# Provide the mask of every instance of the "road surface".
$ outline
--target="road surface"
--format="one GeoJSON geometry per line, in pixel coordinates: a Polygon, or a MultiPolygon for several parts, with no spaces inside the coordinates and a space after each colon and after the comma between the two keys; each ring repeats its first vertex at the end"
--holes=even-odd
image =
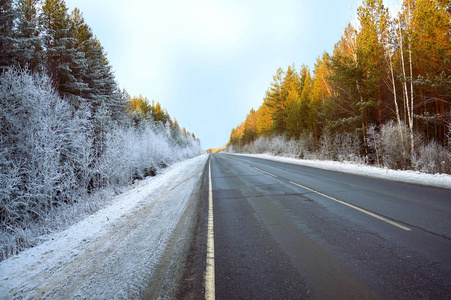
{"type": "Polygon", "coordinates": [[[216,154],[210,156],[214,228],[214,286],[216,299],[382,299],[386,298],[417,299],[451,299],[451,191],[376,179],[242,156],[216,154]]]}

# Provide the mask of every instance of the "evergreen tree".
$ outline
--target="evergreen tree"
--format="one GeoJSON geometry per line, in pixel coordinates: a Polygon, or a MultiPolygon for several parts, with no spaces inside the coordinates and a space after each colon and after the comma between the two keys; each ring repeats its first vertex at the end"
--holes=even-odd
{"type": "Polygon", "coordinates": [[[14,21],[16,17],[16,13],[13,6],[13,0],[0,0],[0,73],[8,67],[15,63],[15,54],[14,52],[15,48],[14,25],[14,21]]]}
{"type": "Polygon", "coordinates": [[[34,71],[39,71],[39,66],[41,65],[43,57],[43,53],[42,40],[40,36],[41,28],[40,30],[39,19],[37,9],[38,0],[18,0],[17,5],[17,12],[18,16],[16,33],[17,39],[17,46],[16,53],[18,64],[23,68],[27,67],[34,71]]]}
{"type": "Polygon", "coordinates": [[[362,105],[364,109],[365,119],[365,127],[368,128],[368,123],[376,123],[380,124],[382,121],[382,101],[386,98],[383,94],[383,78],[386,77],[387,69],[384,64],[385,63],[384,54],[384,45],[387,45],[389,16],[388,11],[384,6],[382,0],[364,0],[363,5],[358,8],[358,15],[360,23],[360,29],[357,35],[357,40],[356,51],[358,64],[362,70],[362,89],[361,93],[363,100],[362,105]]]}
{"type": "Polygon", "coordinates": [[[310,73],[307,69],[306,77],[304,81],[303,88],[300,98],[300,102],[301,112],[303,116],[302,124],[303,130],[304,132],[309,133],[312,131],[313,127],[313,122],[312,117],[313,113],[311,110],[311,103],[312,85],[310,73]]]}
{"type": "Polygon", "coordinates": [[[170,123],[171,122],[170,117],[166,110],[162,108],[161,104],[158,102],[154,103],[156,102],[152,101],[151,110],[151,114],[153,121],[158,122],[162,124],[170,123]]]}
{"type": "Polygon", "coordinates": [[[256,112],[253,108],[251,110],[247,116],[245,121],[244,124],[243,136],[242,138],[244,143],[248,143],[253,141],[256,140],[257,136],[257,117],[256,112]]]}
{"type": "Polygon", "coordinates": [[[82,100],[80,91],[84,85],[79,75],[73,67],[77,65],[84,65],[79,54],[75,47],[75,40],[73,34],[73,27],[70,19],[67,13],[67,9],[63,0],[45,0],[41,20],[44,31],[44,46],[46,50],[45,56],[45,62],[46,70],[53,79],[59,94],[68,97],[71,104],[74,109],[78,109],[82,100]]]}
{"type": "Polygon", "coordinates": [[[301,135],[304,129],[302,125],[302,122],[305,117],[302,112],[300,98],[299,94],[296,92],[292,92],[289,96],[289,100],[287,106],[287,117],[286,134],[285,132],[287,138],[293,138],[298,139],[301,135]]]}
{"type": "Polygon", "coordinates": [[[283,84],[284,97],[286,97],[286,112],[286,130],[285,135],[289,138],[294,138],[298,139],[303,130],[302,121],[305,117],[303,114],[301,107],[301,99],[302,87],[303,83],[299,75],[295,72],[294,67],[289,66],[286,73],[283,84]]]}
{"type": "Polygon", "coordinates": [[[273,122],[270,112],[270,108],[266,105],[264,104],[260,106],[256,113],[257,115],[257,135],[260,136],[260,135],[269,136],[271,135],[271,130],[273,122]]]}
{"type": "MultiPolygon", "coordinates": [[[[428,0],[417,0],[411,8],[410,32],[406,30],[406,36],[404,40],[411,39],[411,52],[413,68],[412,70],[414,94],[415,120],[418,120],[417,128],[419,127],[427,134],[429,138],[435,138],[443,143],[445,142],[446,132],[447,115],[450,107],[450,89],[446,79],[451,73],[451,47],[450,43],[451,35],[451,13],[447,11],[447,6],[444,1],[428,0]]],[[[409,9],[405,6],[404,14],[408,14],[409,9]]],[[[408,45],[404,49],[408,49],[408,45]]]]}
{"type": "Polygon", "coordinates": [[[333,55],[331,59],[331,73],[329,78],[333,91],[330,99],[326,100],[323,105],[323,111],[325,118],[325,130],[331,133],[338,131],[352,131],[356,130],[365,131],[367,120],[365,113],[368,107],[368,103],[365,98],[364,72],[361,65],[358,60],[358,56],[356,50],[357,31],[349,24],[344,33],[340,41],[335,45],[333,55]]]}
{"type": "Polygon", "coordinates": [[[278,68],[276,75],[273,76],[273,81],[270,88],[266,93],[266,96],[264,100],[264,104],[270,109],[271,116],[273,121],[271,129],[273,133],[278,134],[284,134],[286,127],[286,98],[283,97],[283,93],[282,89],[283,85],[284,72],[282,68],[278,68]]]}
{"type": "Polygon", "coordinates": [[[87,60],[87,71],[85,77],[85,81],[88,85],[89,89],[86,98],[89,99],[92,107],[93,113],[96,114],[100,107],[103,105],[110,111],[110,118],[116,122],[122,122],[125,117],[125,112],[127,108],[127,102],[128,96],[125,92],[121,92],[118,88],[111,65],[109,63],[104,53],[103,48],[97,38],[95,37],[89,40],[89,46],[85,51],[85,57],[87,60]]]}
{"type": "MultiPolygon", "coordinates": [[[[299,96],[302,91],[303,78],[300,78],[295,69],[294,65],[288,67],[284,77],[282,85],[282,95],[281,97],[286,100],[285,101],[289,102],[290,94],[292,94],[297,93],[299,96]]],[[[306,68],[304,65],[300,72],[302,72],[304,68],[306,68]]],[[[297,100],[292,97],[291,96],[292,100],[297,100]]]]}
{"type": "Polygon", "coordinates": [[[331,97],[331,87],[329,82],[330,72],[330,56],[326,51],[322,56],[317,59],[313,72],[312,93],[312,98],[310,110],[311,114],[310,115],[311,121],[313,124],[313,134],[317,141],[321,135],[320,129],[321,130],[322,121],[321,119],[323,115],[322,108],[326,100],[331,97]]]}
{"type": "MultiPolygon", "coordinates": [[[[83,97],[84,101],[88,101],[91,112],[93,118],[96,119],[98,114],[103,121],[95,123],[99,125],[102,124],[125,123],[125,113],[127,109],[129,96],[125,91],[119,91],[114,74],[105,54],[100,42],[93,34],[91,29],[85,22],[81,12],[75,8],[70,17],[73,29],[73,34],[75,43],[74,46],[77,51],[79,59],[76,65],[80,71],[76,71],[78,81],[84,83],[79,88],[79,93],[83,97]],[[110,119],[107,123],[105,118],[110,119]]],[[[134,118],[135,124],[139,123],[139,117],[135,113],[134,118]]],[[[96,132],[102,132],[107,129],[96,128],[96,132]]],[[[148,111],[142,111],[144,118],[146,118],[148,111]]],[[[141,109],[150,110],[150,105],[146,108],[142,105],[141,109]]],[[[71,70],[76,70],[74,66],[71,70]]]]}

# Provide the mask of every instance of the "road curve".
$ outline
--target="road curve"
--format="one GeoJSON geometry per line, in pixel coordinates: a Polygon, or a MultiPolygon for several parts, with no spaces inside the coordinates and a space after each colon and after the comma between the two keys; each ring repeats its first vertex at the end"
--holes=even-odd
{"type": "Polygon", "coordinates": [[[213,203],[216,299],[391,299],[451,299],[451,191],[388,181],[248,157],[220,154],[210,156],[213,203]]]}

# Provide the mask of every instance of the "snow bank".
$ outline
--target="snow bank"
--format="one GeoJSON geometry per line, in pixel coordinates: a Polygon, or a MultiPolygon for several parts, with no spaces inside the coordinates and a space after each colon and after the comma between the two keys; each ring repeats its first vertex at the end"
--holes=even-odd
{"type": "Polygon", "coordinates": [[[39,246],[25,251],[0,263],[0,299],[47,298],[58,299],[81,298],[100,298],[104,299],[131,298],[139,298],[145,290],[152,277],[176,226],[189,204],[192,193],[198,187],[208,155],[204,155],[178,163],[164,170],[162,174],[137,183],[136,187],[116,197],[111,205],[62,232],[49,236],[47,241],[39,246]]]}
{"type": "Polygon", "coordinates": [[[307,160],[275,156],[268,154],[234,154],[236,155],[240,155],[265,159],[282,162],[317,168],[353,174],[364,176],[395,181],[407,183],[416,184],[442,188],[451,189],[451,175],[445,174],[427,174],[416,171],[404,170],[394,170],[386,168],[381,168],[349,162],[326,161],[316,160],[307,160]]]}

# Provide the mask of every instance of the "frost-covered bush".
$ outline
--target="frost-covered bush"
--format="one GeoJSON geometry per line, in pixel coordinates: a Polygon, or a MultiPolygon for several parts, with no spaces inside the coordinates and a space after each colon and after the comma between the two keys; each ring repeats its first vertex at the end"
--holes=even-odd
{"type": "Polygon", "coordinates": [[[432,141],[424,145],[421,145],[418,150],[418,153],[415,158],[414,163],[414,169],[422,172],[434,174],[439,173],[446,173],[451,174],[451,154],[449,150],[445,147],[441,145],[434,141],[432,141]]]}
{"type": "Polygon", "coordinates": [[[274,154],[272,155],[283,156],[292,157],[297,155],[298,153],[298,146],[296,140],[292,139],[288,140],[283,136],[279,135],[275,136],[273,136],[269,141],[268,149],[269,153],[274,154]]]}
{"type": "Polygon", "coordinates": [[[375,125],[371,125],[367,131],[366,140],[369,150],[366,161],[368,162],[372,162],[377,166],[382,166],[382,144],[381,135],[379,131],[377,129],[375,125]]]}
{"type": "Polygon", "coordinates": [[[359,137],[358,137],[357,133],[344,133],[335,135],[334,139],[335,153],[335,159],[339,161],[348,161],[361,163],[362,161],[360,154],[361,150],[361,146],[359,137]]]}
{"type": "Polygon", "coordinates": [[[315,148],[314,143],[314,139],[313,134],[309,134],[308,136],[301,136],[301,137],[297,142],[298,147],[296,155],[296,157],[303,159],[316,159],[316,155],[314,151],[315,148]]]}
{"type": "MultiPolygon", "coordinates": [[[[370,126],[363,142],[357,133],[344,133],[333,135],[324,132],[316,145],[313,135],[303,136],[297,140],[292,139],[288,140],[283,136],[279,135],[269,137],[261,136],[254,141],[243,146],[228,145],[226,151],[230,153],[238,152],[245,153],[266,153],[278,156],[295,157],[305,159],[314,159],[344,161],[359,163],[368,163],[393,169],[412,169],[429,173],[451,173],[451,147],[445,147],[434,141],[425,144],[422,137],[419,133],[413,133],[414,153],[411,153],[411,140],[409,128],[404,124],[399,125],[392,121],[382,125],[378,129],[375,125],[370,126]],[[365,152],[365,159],[361,156],[365,152]]],[[[451,137],[451,126],[448,133],[451,137]]]]}
{"type": "Polygon", "coordinates": [[[334,139],[330,134],[326,133],[322,135],[319,143],[320,147],[318,153],[319,158],[323,160],[334,160],[335,156],[335,150],[334,139]]]}
{"type": "Polygon", "coordinates": [[[272,137],[268,138],[264,136],[260,136],[259,138],[252,142],[244,146],[242,152],[249,153],[268,153],[274,155],[293,157],[297,156],[299,152],[299,146],[298,142],[294,139],[287,140],[284,136],[277,135],[272,137]]]}
{"type": "Polygon", "coordinates": [[[71,115],[67,103],[54,92],[49,78],[12,70],[4,73],[0,76],[0,120],[2,129],[1,136],[1,148],[7,150],[2,152],[2,166],[1,175],[9,179],[0,188],[1,198],[0,219],[3,224],[13,224],[19,222],[28,222],[35,218],[41,218],[51,211],[58,201],[70,201],[71,190],[75,184],[75,180],[70,163],[65,159],[71,148],[71,115]],[[12,211],[8,209],[11,205],[16,208],[12,211]],[[16,181],[15,185],[10,183],[16,181]]]}
{"type": "Polygon", "coordinates": [[[137,128],[122,122],[116,122],[104,104],[96,108],[87,101],[79,106],[77,110],[55,92],[51,81],[46,75],[11,69],[0,74],[0,260],[17,253],[22,249],[33,245],[35,237],[69,224],[81,215],[95,211],[105,199],[106,190],[115,190],[133,182],[134,179],[156,174],[160,169],[174,163],[203,153],[199,141],[189,134],[159,122],[145,121],[137,128]]]}
{"type": "Polygon", "coordinates": [[[333,135],[327,134],[329,133],[324,133],[321,138],[319,144],[319,148],[317,152],[317,156],[319,159],[328,160],[344,161],[361,162],[362,160],[360,156],[361,149],[360,140],[356,133],[345,133],[333,135]]]}
{"type": "Polygon", "coordinates": [[[374,152],[376,163],[392,169],[412,169],[428,173],[451,173],[451,153],[449,149],[439,144],[435,141],[425,142],[419,133],[413,133],[414,153],[411,153],[411,140],[409,128],[404,124],[399,125],[392,121],[381,126],[380,132],[372,125],[368,132],[368,144],[374,152]]]}
{"type": "Polygon", "coordinates": [[[268,149],[269,153],[270,153],[277,156],[282,155],[284,154],[286,145],[286,139],[285,137],[280,135],[276,135],[271,138],[268,149]]]}
{"type": "Polygon", "coordinates": [[[298,157],[299,151],[299,145],[296,139],[291,138],[293,139],[286,140],[285,145],[283,149],[282,154],[283,156],[294,157],[298,157]]]}
{"type": "Polygon", "coordinates": [[[148,123],[137,130],[134,128],[117,128],[108,133],[105,138],[105,150],[96,168],[99,175],[100,184],[104,186],[117,187],[129,183],[135,179],[141,179],[150,175],[154,175],[162,168],[179,161],[199,155],[203,153],[199,142],[189,135],[177,136],[177,141],[166,131],[151,123],[148,123]]]}
{"type": "Polygon", "coordinates": [[[22,247],[29,247],[32,243],[28,238],[28,225],[33,222],[51,217],[59,203],[70,203],[73,199],[72,193],[76,185],[76,178],[69,157],[72,150],[72,116],[67,102],[59,97],[53,90],[51,82],[47,76],[36,75],[16,70],[11,70],[0,74],[0,124],[2,129],[0,137],[0,176],[2,180],[0,184],[0,225],[2,241],[1,253],[3,257],[12,254],[22,247]],[[7,246],[3,244],[4,240],[10,240],[17,244],[7,246]]]}
{"type": "Polygon", "coordinates": [[[269,142],[270,144],[269,138],[268,138],[265,136],[260,136],[252,143],[250,143],[251,149],[249,152],[252,153],[267,153],[269,150],[269,142]]]}
{"type": "Polygon", "coordinates": [[[312,135],[298,139],[288,139],[284,136],[278,135],[270,137],[261,136],[254,141],[245,145],[241,148],[236,146],[230,145],[225,150],[230,153],[236,152],[249,153],[267,153],[272,155],[310,159],[323,159],[360,162],[361,160],[359,155],[360,151],[360,142],[357,135],[351,134],[345,134],[332,137],[324,134],[320,141],[320,147],[317,152],[313,151],[314,147],[314,139],[312,135]]]}
{"type": "MultiPolygon", "coordinates": [[[[381,154],[384,166],[393,169],[410,169],[412,165],[412,155],[410,145],[411,139],[408,127],[404,124],[399,125],[392,121],[381,126],[380,131],[380,137],[382,149],[381,154]]],[[[416,149],[421,143],[421,137],[414,133],[414,144],[416,149]]]]}

